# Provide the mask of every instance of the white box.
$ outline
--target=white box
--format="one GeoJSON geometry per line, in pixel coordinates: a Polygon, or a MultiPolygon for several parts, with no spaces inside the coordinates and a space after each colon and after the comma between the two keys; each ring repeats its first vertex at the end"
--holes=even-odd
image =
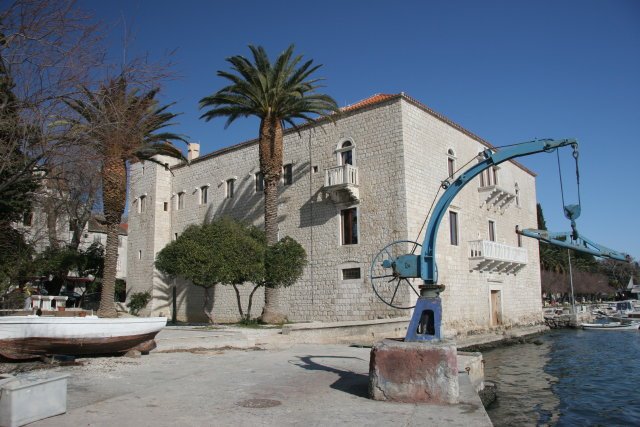
{"type": "Polygon", "coordinates": [[[17,427],[49,417],[61,414],[66,412],[67,396],[67,379],[70,375],[63,375],[49,378],[35,378],[27,376],[21,377],[0,377],[0,427],[17,427]]]}

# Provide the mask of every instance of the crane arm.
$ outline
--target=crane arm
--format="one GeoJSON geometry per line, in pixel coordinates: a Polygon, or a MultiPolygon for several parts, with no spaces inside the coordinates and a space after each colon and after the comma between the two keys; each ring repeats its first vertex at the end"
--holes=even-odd
{"type": "Polygon", "coordinates": [[[482,172],[496,165],[512,159],[542,152],[552,152],[560,147],[572,146],[575,152],[579,143],[574,139],[538,139],[503,148],[499,152],[488,148],[479,154],[479,162],[456,178],[453,182],[446,181],[442,184],[447,188],[436,205],[427,227],[420,259],[420,275],[426,285],[437,285],[437,268],[435,260],[435,247],[437,234],[440,223],[452,201],[465,185],[482,172]]]}
{"type": "Polygon", "coordinates": [[[516,226],[516,233],[528,237],[534,238],[547,243],[590,254],[596,256],[610,258],[616,260],[630,262],[630,257],[628,254],[616,251],[608,248],[602,245],[598,244],[583,236],[577,236],[572,232],[551,232],[544,230],[527,229],[519,230],[516,226]]]}

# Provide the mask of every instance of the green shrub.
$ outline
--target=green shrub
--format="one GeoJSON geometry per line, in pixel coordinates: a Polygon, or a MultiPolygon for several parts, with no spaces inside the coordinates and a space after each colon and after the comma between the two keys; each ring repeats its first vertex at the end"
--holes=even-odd
{"type": "Polygon", "coordinates": [[[129,303],[126,304],[129,309],[130,314],[137,316],[140,310],[144,309],[147,305],[151,299],[151,291],[148,290],[143,292],[132,293],[129,303]]]}

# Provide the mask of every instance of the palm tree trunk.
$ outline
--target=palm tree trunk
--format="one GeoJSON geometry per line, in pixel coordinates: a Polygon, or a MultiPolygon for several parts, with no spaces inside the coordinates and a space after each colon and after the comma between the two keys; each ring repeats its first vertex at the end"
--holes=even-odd
{"type": "Polygon", "coordinates": [[[105,251],[104,270],[100,306],[98,312],[99,317],[117,317],[114,300],[118,247],[118,234],[119,226],[126,202],[126,163],[119,155],[113,155],[105,158],[102,170],[104,212],[107,230],[107,239],[105,251]]]}
{"type": "MultiPolygon", "coordinates": [[[[283,130],[280,121],[274,117],[266,117],[261,120],[259,143],[259,151],[260,167],[264,177],[265,186],[264,191],[264,215],[265,229],[268,245],[272,245],[278,242],[278,185],[281,177],[283,162],[283,130]]],[[[261,317],[264,323],[276,324],[286,322],[286,316],[278,311],[279,301],[278,290],[267,285],[265,289],[265,303],[261,317]]]]}

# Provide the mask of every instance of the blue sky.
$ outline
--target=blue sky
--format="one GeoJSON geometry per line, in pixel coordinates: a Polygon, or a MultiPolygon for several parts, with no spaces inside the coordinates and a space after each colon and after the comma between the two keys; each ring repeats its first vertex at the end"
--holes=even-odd
{"type": "MultiPolygon", "coordinates": [[[[258,136],[257,120],[239,120],[225,131],[223,119],[207,123],[199,119],[198,100],[222,87],[224,81],[216,76],[215,71],[228,68],[225,58],[237,54],[249,55],[247,44],[263,45],[273,57],[294,42],[297,52],[323,65],[317,75],[326,78],[325,92],[334,97],[342,107],[377,93],[405,92],[497,146],[543,137],[574,137],[580,141],[580,160],[582,215],[578,221],[578,230],[594,241],[640,258],[640,193],[638,189],[640,154],[640,0],[518,1],[337,1],[309,2],[277,1],[242,1],[80,0],[79,5],[108,24],[110,53],[114,62],[121,61],[124,29],[133,34],[127,56],[147,53],[151,59],[161,59],[167,52],[176,50],[172,57],[179,78],[166,83],[161,95],[163,102],[177,102],[172,111],[182,113],[174,130],[201,144],[204,153],[258,136]]],[[[542,154],[521,159],[523,163],[537,173],[538,196],[551,231],[566,231],[571,229],[562,214],[556,155],[542,154]]],[[[562,153],[566,203],[576,203],[575,175],[569,148],[562,153]]]]}

